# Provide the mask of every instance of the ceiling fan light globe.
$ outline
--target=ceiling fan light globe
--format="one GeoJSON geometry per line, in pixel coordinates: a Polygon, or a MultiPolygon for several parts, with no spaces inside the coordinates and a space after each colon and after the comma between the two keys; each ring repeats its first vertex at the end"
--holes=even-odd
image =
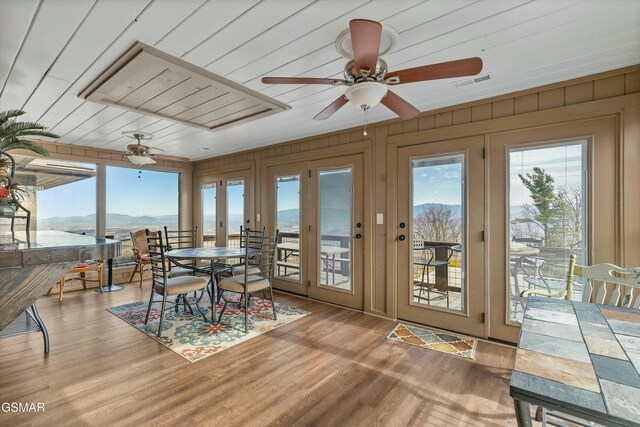
{"type": "Polygon", "coordinates": [[[142,166],[156,163],[155,160],[147,156],[137,155],[129,155],[128,158],[131,162],[132,163],[137,166],[142,166]]]}
{"type": "Polygon", "coordinates": [[[369,108],[379,104],[382,99],[386,94],[388,89],[383,83],[375,82],[362,82],[346,88],[345,95],[354,105],[364,108],[369,108]]]}

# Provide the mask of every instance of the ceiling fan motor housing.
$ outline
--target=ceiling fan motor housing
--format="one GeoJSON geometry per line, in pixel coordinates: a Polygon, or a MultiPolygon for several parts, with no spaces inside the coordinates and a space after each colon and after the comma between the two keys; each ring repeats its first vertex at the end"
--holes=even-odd
{"type": "Polygon", "coordinates": [[[360,70],[356,69],[355,60],[352,60],[347,63],[344,69],[344,76],[346,80],[353,83],[357,83],[363,81],[382,81],[388,70],[386,62],[382,59],[378,58],[376,68],[373,72],[366,70],[360,70]]]}

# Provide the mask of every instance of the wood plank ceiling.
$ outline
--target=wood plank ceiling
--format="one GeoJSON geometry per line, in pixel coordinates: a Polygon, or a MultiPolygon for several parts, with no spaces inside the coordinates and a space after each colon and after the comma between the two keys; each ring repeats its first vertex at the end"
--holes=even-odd
{"type": "MultiPolygon", "coordinates": [[[[424,111],[640,63],[640,0],[393,0],[207,0],[0,0],[0,15],[5,18],[0,30],[0,111],[19,107],[27,111],[26,119],[42,122],[61,137],[58,142],[101,148],[123,150],[131,141],[120,134],[126,130],[139,130],[155,134],[151,146],[162,148],[167,154],[196,160],[360,125],[363,121],[362,111],[349,104],[325,121],[315,121],[311,118],[342,93],[345,87],[265,85],[259,81],[264,75],[286,76],[341,77],[346,60],[335,51],[335,39],[353,17],[379,21],[397,30],[398,38],[395,48],[384,56],[390,71],[479,55],[492,79],[476,84],[457,87],[452,84],[456,79],[408,84],[393,89],[419,109],[424,111]],[[77,95],[138,40],[291,106],[291,110],[213,132],[80,99],[77,95]]],[[[370,122],[396,117],[381,104],[370,111],[370,122]]]]}

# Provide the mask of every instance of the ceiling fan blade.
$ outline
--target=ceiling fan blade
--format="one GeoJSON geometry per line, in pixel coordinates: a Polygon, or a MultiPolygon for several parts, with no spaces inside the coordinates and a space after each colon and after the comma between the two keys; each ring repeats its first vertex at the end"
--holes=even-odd
{"type": "Polygon", "coordinates": [[[350,21],[349,25],[353,51],[355,60],[356,70],[368,69],[371,74],[375,73],[377,64],[381,38],[382,26],[379,22],[361,19],[355,19],[350,21]]]}
{"type": "Polygon", "coordinates": [[[346,83],[348,81],[341,79],[315,78],[298,77],[262,77],[261,82],[267,84],[326,84],[330,85],[346,83]]]}
{"type": "Polygon", "coordinates": [[[337,111],[343,106],[349,102],[347,98],[343,95],[342,95],[318,114],[314,118],[314,120],[324,120],[328,118],[337,111]]]}
{"type": "Polygon", "coordinates": [[[163,153],[164,151],[163,149],[152,147],[150,147],[147,151],[147,153],[151,155],[156,154],[163,153]]]}
{"type": "Polygon", "coordinates": [[[385,79],[393,77],[399,77],[399,83],[388,82],[388,84],[400,84],[438,79],[476,75],[481,71],[483,66],[482,59],[478,57],[474,57],[464,59],[434,64],[397,71],[390,72],[386,74],[385,79]]]}
{"type": "Polygon", "coordinates": [[[404,120],[407,120],[416,117],[420,112],[419,110],[410,104],[402,98],[396,94],[389,90],[386,95],[386,96],[382,98],[381,103],[394,112],[404,120]]]}

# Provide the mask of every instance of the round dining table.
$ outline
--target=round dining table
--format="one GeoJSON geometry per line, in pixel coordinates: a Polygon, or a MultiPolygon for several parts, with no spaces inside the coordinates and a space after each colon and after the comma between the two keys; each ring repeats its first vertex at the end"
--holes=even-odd
{"type": "MultiPolygon", "coordinates": [[[[197,248],[183,248],[166,251],[165,256],[173,260],[208,260],[210,263],[210,275],[211,291],[210,296],[212,304],[212,324],[217,322],[216,304],[217,298],[217,284],[215,276],[216,271],[215,267],[216,261],[224,259],[244,258],[247,254],[247,248],[229,247],[201,247],[197,248]]],[[[248,255],[259,253],[259,250],[248,248],[248,255]]],[[[201,272],[208,271],[203,269],[201,272]]]]}

